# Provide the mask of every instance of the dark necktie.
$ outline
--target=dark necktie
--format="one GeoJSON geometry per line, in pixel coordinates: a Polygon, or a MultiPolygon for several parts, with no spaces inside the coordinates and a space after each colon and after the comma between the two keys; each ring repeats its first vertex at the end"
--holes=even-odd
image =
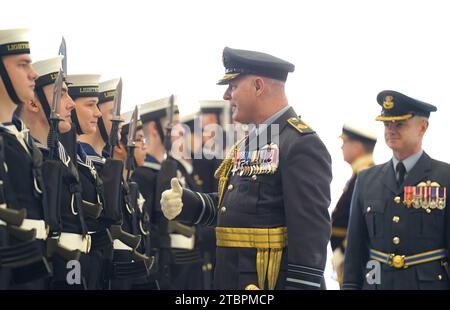
{"type": "Polygon", "coordinates": [[[404,181],[405,176],[406,172],[406,169],[403,163],[401,162],[399,162],[396,167],[396,171],[398,175],[398,185],[401,185],[404,181]]]}

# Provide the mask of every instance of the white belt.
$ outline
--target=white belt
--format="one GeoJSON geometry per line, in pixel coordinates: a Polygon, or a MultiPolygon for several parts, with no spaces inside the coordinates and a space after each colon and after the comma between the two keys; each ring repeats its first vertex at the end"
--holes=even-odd
{"type": "Polygon", "coordinates": [[[36,239],[42,240],[46,240],[48,236],[49,231],[44,220],[40,220],[24,219],[22,224],[20,227],[21,229],[30,230],[35,229],[36,231],[36,239]]]}
{"type": "Polygon", "coordinates": [[[125,250],[132,251],[133,249],[127,245],[125,244],[121,241],[117,239],[116,238],[113,242],[113,248],[116,250],[125,250]]]}
{"type": "Polygon", "coordinates": [[[193,250],[194,248],[195,242],[195,238],[194,234],[192,237],[187,237],[181,234],[169,234],[171,242],[171,248],[177,248],[182,249],[193,250]]]}
{"type": "Polygon", "coordinates": [[[90,251],[91,245],[91,236],[87,234],[84,238],[83,235],[72,233],[62,232],[59,238],[59,244],[63,247],[71,251],[78,250],[84,253],[88,253],[90,251]]]}

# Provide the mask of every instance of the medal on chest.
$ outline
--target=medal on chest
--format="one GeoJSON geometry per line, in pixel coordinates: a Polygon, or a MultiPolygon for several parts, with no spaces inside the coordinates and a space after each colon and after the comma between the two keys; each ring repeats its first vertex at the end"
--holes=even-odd
{"type": "Polygon", "coordinates": [[[250,176],[260,174],[272,174],[276,172],[278,168],[279,162],[279,149],[277,144],[272,143],[266,145],[262,148],[258,150],[252,151],[241,151],[237,150],[234,154],[233,161],[232,175],[238,174],[241,176],[250,176]]]}
{"type": "Polygon", "coordinates": [[[404,186],[404,203],[408,208],[412,207],[416,209],[436,209],[443,210],[446,205],[446,187],[441,187],[439,183],[430,181],[425,182],[421,182],[415,186],[404,186]]]}

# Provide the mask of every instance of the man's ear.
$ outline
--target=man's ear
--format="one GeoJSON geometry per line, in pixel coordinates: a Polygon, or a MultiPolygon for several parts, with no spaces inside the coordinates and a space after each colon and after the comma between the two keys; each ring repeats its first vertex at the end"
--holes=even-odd
{"type": "Polygon", "coordinates": [[[426,130],[427,131],[429,124],[429,123],[428,119],[424,119],[422,122],[421,127],[421,133],[424,134],[425,134],[426,130]]]}
{"type": "Polygon", "coordinates": [[[263,79],[259,77],[257,77],[254,79],[254,83],[255,91],[256,96],[260,96],[263,92],[265,87],[265,84],[263,79]]]}
{"type": "Polygon", "coordinates": [[[156,123],[155,121],[151,121],[151,123],[150,121],[148,125],[149,131],[151,136],[154,137],[159,134],[157,129],[156,123]]]}
{"type": "Polygon", "coordinates": [[[41,105],[37,103],[37,101],[35,97],[34,99],[29,101],[30,102],[25,103],[25,108],[30,111],[34,113],[38,113],[41,108],[41,105]]]}

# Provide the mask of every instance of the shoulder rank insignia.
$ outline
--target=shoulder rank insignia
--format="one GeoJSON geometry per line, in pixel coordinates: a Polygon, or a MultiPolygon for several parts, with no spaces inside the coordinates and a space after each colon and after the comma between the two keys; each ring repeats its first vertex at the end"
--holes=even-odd
{"type": "Polygon", "coordinates": [[[292,117],[287,120],[289,124],[301,133],[304,134],[315,133],[315,131],[302,121],[300,117],[292,117]]]}
{"type": "Polygon", "coordinates": [[[442,210],[446,207],[446,188],[441,186],[436,182],[426,181],[428,182],[422,182],[414,186],[408,186],[404,187],[404,203],[408,208],[412,207],[416,209],[424,208],[428,213],[433,209],[437,209],[442,210]]]}

